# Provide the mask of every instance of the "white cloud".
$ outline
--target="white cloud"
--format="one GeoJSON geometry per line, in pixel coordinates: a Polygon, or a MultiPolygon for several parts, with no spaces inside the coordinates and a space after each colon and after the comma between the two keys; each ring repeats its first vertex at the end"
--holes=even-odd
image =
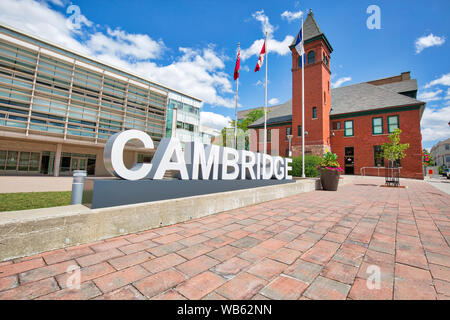
{"type": "Polygon", "coordinates": [[[91,54],[88,48],[75,39],[75,31],[68,29],[67,17],[56,11],[50,9],[47,3],[41,2],[37,2],[30,0],[0,0],[0,21],[16,28],[45,39],[50,40],[63,46],[84,54],[91,54]]]}
{"type": "Polygon", "coordinates": [[[217,106],[234,108],[234,97],[228,95],[233,93],[230,75],[224,72],[225,66],[224,62],[227,58],[217,53],[213,45],[200,49],[179,47],[176,56],[173,61],[166,65],[156,64],[153,60],[159,58],[166,49],[162,40],[155,40],[145,34],[132,34],[120,29],[106,29],[106,32],[101,32],[102,26],[96,25],[96,31],[84,22],[85,27],[78,30],[72,29],[67,21],[70,16],[54,10],[49,6],[48,2],[27,0],[0,0],[0,21],[29,33],[51,41],[75,51],[92,57],[130,71],[150,80],[155,81],[200,99],[204,102],[217,106]]]}
{"type": "Polygon", "coordinates": [[[432,101],[441,100],[442,98],[438,96],[444,91],[440,89],[439,89],[435,91],[432,91],[422,92],[418,94],[418,99],[422,101],[432,101]]]}
{"type": "MultiPolygon", "coordinates": [[[[295,38],[291,35],[287,35],[283,41],[279,41],[275,39],[268,39],[267,50],[272,53],[276,53],[283,56],[291,52],[289,48],[295,38]]],[[[254,41],[252,45],[248,48],[241,51],[241,56],[242,60],[245,60],[252,56],[259,56],[262,47],[265,39],[260,39],[254,41]]],[[[255,67],[257,62],[255,61],[255,67]]]]}
{"type": "Polygon", "coordinates": [[[421,122],[422,132],[422,138],[423,142],[430,141],[439,140],[447,138],[450,136],[450,127],[448,123],[450,119],[450,105],[442,108],[433,108],[427,106],[424,111],[421,122]]]}
{"type": "MultiPolygon", "coordinates": [[[[295,37],[288,35],[281,41],[277,40],[273,38],[273,33],[277,28],[270,24],[269,19],[265,14],[263,10],[255,12],[252,16],[261,23],[263,34],[267,31],[268,33],[267,38],[268,38],[266,51],[274,53],[281,55],[285,55],[291,52],[289,48],[293,41],[295,37]]],[[[265,39],[259,39],[254,41],[252,45],[248,48],[241,51],[241,59],[245,60],[254,55],[259,56],[265,39]]],[[[256,60],[255,63],[256,66],[256,60]]]]}
{"type": "Polygon", "coordinates": [[[209,112],[203,111],[201,112],[200,113],[200,121],[201,125],[202,125],[220,130],[224,128],[225,127],[230,127],[230,123],[231,119],[230,117],[226,117],[220,114],[215,113],[213,112],[209,112]]]}
{"type": "Polygon", "coordinates": [[[246,72],[249,72],[250,71],[250,67],[249,69],[248,65],[242,65],[241,64],[240,69],[246,72]]]}
{"type": "Polygon", "coordinates": [[[426,84],[425,87],[426,88],[430,88],[431,86],[438,85],[450,86],[450,73],[448,73],[441,76],[441,77],[426,84]]]}
{"type": "Polygon", "coordinates": [[[273,98],[271,99],[267,102],[271,105],[275,105],[279,103],[279,99],[277,98],[273,98]]]}
{"type": "Polygon", "coordinates": [[[450,100],[450,88],[448,88],[446,94],[445,98],[444,99],[446,100],[450,100]]]}
{"type": "Polygon", "coordinates": [[[93,34],[87,42],[87,45],[92,51],[96,55],[111,54],[118,57],[126,59],[130,58],[139,60],[159,58],[165,48],[164,44],[162,40],[156,41],[152,39],[147,35],[141,34],[130,34],[120,29],[112,30],[108,27],[106,35],[100,32],[93,34]]]}
{"type": "Polygon", "coordinates": [[[58,6],[62,6],[60,7],[64,6],[64,4],[62,0],[48,0],[48,2],[52,3],[58,6]]]}
{"type": "Polygon", "coordinates": [[[417,39],[416,39],[415,43],[416,51],[417,54],[421,52],[426,48],[435,46],[439,46],[445,43],[445,38],[443,37],[436,36],[431,33],[427,36],[423,36],[417,39]]]}
{"type": "Polygon", "coordinates": [[[291,22],[295,20],[300,19],[303,14],[303,12],[302,11],[294,12],[289,11],[285,10],[281,15],[281,17],[285,19],[289,22],[291,22]]]}
{"type": "Polygon", "coordinates": [[[269,19],[267,15],[265,15],[264,10],[259,10],[261,11],[256,11],[256,12],[252,14],[252,17],[261,23],[263,35],[266,31],[268,33],[268,37],[273,34],[273,32],[278,28],[269,23],[269,19]]]}
{"type": "Polygon", "coordinates": [[[332,82],[331,87],[333,88],[337,88],[339,87],[346,82],[348,82],[352,80],[352,78],[350,77],[342,77],[338,79],[334,82],[332,82]]]}

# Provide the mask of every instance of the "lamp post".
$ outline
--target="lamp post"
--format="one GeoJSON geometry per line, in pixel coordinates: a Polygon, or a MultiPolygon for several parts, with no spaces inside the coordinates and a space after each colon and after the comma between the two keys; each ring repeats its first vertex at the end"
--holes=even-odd
{"type": "Polygon", "coordinates": [[[292,157],[291,144],[291,140],[293,136],[294,135],[287,135],[287,136],[289,143],[289,147],[288,156],[291,157],[292,157]]]}

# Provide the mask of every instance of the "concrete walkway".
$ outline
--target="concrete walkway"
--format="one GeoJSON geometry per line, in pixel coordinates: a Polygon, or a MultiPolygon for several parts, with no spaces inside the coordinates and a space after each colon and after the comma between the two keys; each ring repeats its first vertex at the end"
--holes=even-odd
{"type": "Polygon", "coordinates": [[[450,196],[424,182],[402,179],[407,188],[379,188],[380,178],[356,178],[353,183],[342,187],[336,192],[316,191],[227,212],[167,227],[15,260],[0,263],[0,299],[450,299],[450,196]],[[74,277],[66,271],[72,267],[81,269],[81,288],[69,288],[74,277]]]}
{"type": "Polygon", "coordinates": [[[7,193],[30,192],[38,192],[61,191],[71,191],[72,185],[72,177],[59,177],[37,176],[0,176],[0,193],[7,193]]]}
{"type": "Polygon", "coordinates": [[[426,182],[440,190],[450,195],[450,179],[448,179],[445,177],[440,177],[438,178],[425,178],[425,182],[426,182]]]}

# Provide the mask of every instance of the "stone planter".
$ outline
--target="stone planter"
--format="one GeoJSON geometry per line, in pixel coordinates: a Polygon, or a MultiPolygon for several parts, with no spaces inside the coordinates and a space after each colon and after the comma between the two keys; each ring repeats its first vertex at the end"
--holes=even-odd
{"type": "Polygon", "coordinates": [[[339,181],[340,173],[339,171],[333,171],[325,168],[321,168],[320,171],[320,179],[322,186],[323,190],[331,191],[335,191],[337,190],[339,181]]]}

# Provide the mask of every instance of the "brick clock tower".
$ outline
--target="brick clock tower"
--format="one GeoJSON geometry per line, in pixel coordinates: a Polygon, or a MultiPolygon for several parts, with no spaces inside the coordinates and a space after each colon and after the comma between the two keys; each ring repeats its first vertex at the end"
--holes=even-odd
{"type": "Polygon", "coordinates": [[[294,157],[302,154],[302,139],[301,135],[302,117],[302,73],[301,68],[304,67],[304,87],[305,93],[304,97],[305,105],[305,154],[313,154],[322,156],[326,149],[330,147],[330,124],[331,96],[330,80],[331,76],[330,63],[330,55],[333,50],[330,44],[318,25],[311,10],[310,11],[304,23],[303,35],[304,39],[305,59],[305,66],[302,66],[301,60],[295,48],[293,43],[290,47],[292,54],[292,130],[293,137],[292,142],[292,152],[294,157]]]}

